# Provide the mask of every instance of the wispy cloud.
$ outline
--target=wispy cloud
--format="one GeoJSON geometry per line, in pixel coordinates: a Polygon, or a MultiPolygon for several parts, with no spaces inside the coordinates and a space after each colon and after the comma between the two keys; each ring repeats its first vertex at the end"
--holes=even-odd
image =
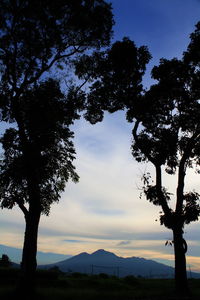
{"type": "Polygon", "coordinates": [[[82,240],[69,240],[65,239],[67,240],[63,240],[63,242],[70,243],[84,243],[84,241],[82,240]]]}
{"type": "Polygon", "coordinates": [[[126,245],[124,246],[131,244],[131,241],[122,241],[118,243],[117,246],[123,246],[126,245]]]}

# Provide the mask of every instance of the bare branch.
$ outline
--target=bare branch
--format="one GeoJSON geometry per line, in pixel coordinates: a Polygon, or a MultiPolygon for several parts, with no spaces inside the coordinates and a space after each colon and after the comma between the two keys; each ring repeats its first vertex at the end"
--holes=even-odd
{"type": "Polygon", "coordinates": [[[22,202],[23,201],[16,201],[16,203],[17,203],[19,207],[22,211],[24,214],[25,218],[27,218],[29,212],[25,206],[22,202]]]}
{"type": "Polygon", "coordinates": [[[89,75],[87,79],[85,79],[85,80],[78,88],[77,86],[76,93],[80,92],[78,91],[82,89],[81,88],[89,81],[90,76],[89,75]]]}

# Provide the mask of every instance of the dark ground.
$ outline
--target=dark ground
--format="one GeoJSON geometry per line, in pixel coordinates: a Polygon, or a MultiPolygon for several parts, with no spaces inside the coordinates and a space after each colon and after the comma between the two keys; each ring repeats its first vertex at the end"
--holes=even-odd
{"type": "MultiPolygon", "coordinates": [[[[136,278],[132,276],[128,276],[124,278],[118,278],[114,276],[109,276],[105,274],[95,275],[86,275],[78,273],[66,274],[63,273],[56,269],[48,271],[40,270],[37,273],[36,288],[36,293],[34,297],[35,300],[70,300],[74,299],[87,300],[141,300],[178,300],[182,299],[189,300],[200,300],[200,279],[190,279],[188,280],[191,293],[190,296],[177,296],[175,292],[174,281],[173,279],[152,279],[136,278]]],[[[8,300],[16,298],[16,286],[19,270],[15,269],[0,269],[0,298],[8,300]]],[[[24,299],[28,300],[31,299],[31,294],[27,294],[24,299]]]]}

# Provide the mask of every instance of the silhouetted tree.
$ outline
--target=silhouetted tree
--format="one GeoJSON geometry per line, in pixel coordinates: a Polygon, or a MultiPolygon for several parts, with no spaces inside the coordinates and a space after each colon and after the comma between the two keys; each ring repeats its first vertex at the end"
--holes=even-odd
{"type": "Polygon", "coordinates": [[[54,73],[60,69],[64,69],[66,78],[73,75],[73,60],[79,59],[84,52],[94,50],[99,51],[100,47],[109,45],[113,23],[111,9],[111,5],[102,0],[60,0],[56,1],[42,0],[36,2],[28,0],[1,0],[0,5],[0,95],[1,121],[15,122],[15,128],[7,130],[1,140],[4,148],[4,158],[1,163],[1,207],[12,208],[16,203],[25,214],[26,227],[22,263],[24,286],[29,290],[36,266],[37,232],[41,212],[48,213],[51,203],[58,200],[60,191],[64,190],[64,183],[70,176],[74,181],[78,179],[73,167],[74,150],[72,142],[73,133],[69,130],[69,126],[78,116],[78,112],[83,106],[83,95],[78,88],[69,88],[68,94],[65,100],[55,80],[39,84],[41,80],[48,76],[46,72],[53,68],[54,73]]]}
{"type": "Polygon", "coordinates": [[[8,256],[9,255],[3,254],[2,255],[2,256],[0,260],[0,267],[5,268],[7,268],[11,266],[12,264],[8,256]]]}
{"type": "Polygon", "coordinates": [[[133,131],[134,140],[132,149],[133,155],[137,161],[149,161],[155,166],[155,182],[153,182],[149,173],[143,176],[144,186],[143,190],[147,199],[155,205],[161,206],[162,210],[160,217],[160,223],[173,231],[173,239],[175,259],[175,278],[177,291],[183,293],[188,292],[186,265],[186,261],[187,243],[183,237],[185,225],[198,220],[200,213],[200,195],[195,191],[185,191],[186,170],[193,168],[199,173],[200,159],[200,89],[199,50],[200,42],[199,38],[200,34],[200,24],[197,24],[196,30],[191,36],[191,42],[187,50],[184,54],[181,60],[175,59],[169,60],[161,59],[159,66],[153,68],[152,73],[152,77],[157,80],[157,84],[153,85],[145,94],[141,99],[139,113],[136,117],[137,119],[133,131]],[[172,175],[177,175],[177,183],[175,195],[171,194],[163,184],[163,174],[165,173],[172,175]],[[173,210],[169,203],[173,198],[175,203],[173,210]]]}
{"type": "Polygon", "coordinates": [[[159,66],[152,69],[152,78],[158,82],[148,90],[144,90],[142,84],[142,77],[145,71],[146,65],[151,57],[146,47],[137,48],[133,42],[126,38],[121,42],[116,42],[109,51],[105,52],[103,57],[96,53],[94,57],[82,56],[83,64],[77,66],[80,75],[85,73],[86,66],[91,75],[93,71],[95,82],[91,88],[88,98],[86,118],[95,123],[103,118],[103,110],[111,112],[125,109],[128,122],[134,122],[132,153],[138,162],[150,161],[154,166],[156,173],[155,184],[151,179],[151,174],[145,174],[143,178],[144,182],[144,191],[146,198],[154,204],[161,206],[162,210],[160,218],[161,224],[172,230],[173,234],[175,259],[175,278],[177,290],[184,293],[188,291],[187,282],[185,254],[187,250],[187,244],[183,237],[184,225],[197,220],[200,214],[199,195],[196,191],[184,191],[185,177],[187,168],[198,166],[200,162],[199,155],[200,146],[199,142],[200,126],[199,106],[200,56],[198,51],[200,44],[200,23],[198,23],[195,31],[191,36],[191,42],[182,60],[174,59],[170,60],[162,59],[159,66]],[[172,196],[163,185],[162,179],[164,170],[169,174],[177,174],[178,178],[175,200],[175,210],[168,204],[172,196]]]}
{"type": "MultiPolygon", "coordinates": [[[[73,132],[68,128],[78,116],[78,96],[76,93],[76,105],[74,105],[74,95],[72,89],[66,97],[61,93],[59,83],[50,79],[47,81],[36,85],[31,89],[27,90],[20,98],[21,121],[23,125],[23,136],[19,133],[19,128],[13,128],[7,129],[1,140],[4,154],[0,167],[0,191],[1,207],[12,209],[14,205],[18,205],[24,214],[26,225],[22,261],[22,285],[26,284],[26,288],[30,288],[34,280],[34,273],[37,265],[36,263],[37,241],[38,229],[41,213],[48,215],[49,214],[51,203],[59,201],[60,193],[64,190],[66,182],[70,179],[75,182],[79,180],[72,163],[75,157],[75,151],[72,140],[73,132]]],[[[81,92],[79,98],[81,107],[83,98],[81,92]]]]}

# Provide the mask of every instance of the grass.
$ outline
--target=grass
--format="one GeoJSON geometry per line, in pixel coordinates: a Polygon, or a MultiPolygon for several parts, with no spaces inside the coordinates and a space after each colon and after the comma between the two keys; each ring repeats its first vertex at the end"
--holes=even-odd
{"type": "MultiPolygon", "coordinates": [[[[82,300],[130,300],[164,300],[195,299],[200,299],[200,280],[196,279],[190,279],[189,282],[190,289],[192,293],[191,297],[185,298],[176,297],[175,294],[174,280],[170,279],[152,279],[136,278],[132,276],[128,276],[125,278],[118,278],[113,276],[109,276],[105,274],[95,275],[87,275],[76,273],[68,275],[62,273],[57,270],[49,271],[40,270],[37,274],[37,283],[35,300],[73,300],[71,299],[82,300]]],[[[9,278],[8,270],[5,277],[3,277],[3,270],[0,274],[1,279],[0,282],[0,295],[1,299],[13,299],[15,294],[14,289],[16,282],[16,274],[12,271],[9,278]]]]}

